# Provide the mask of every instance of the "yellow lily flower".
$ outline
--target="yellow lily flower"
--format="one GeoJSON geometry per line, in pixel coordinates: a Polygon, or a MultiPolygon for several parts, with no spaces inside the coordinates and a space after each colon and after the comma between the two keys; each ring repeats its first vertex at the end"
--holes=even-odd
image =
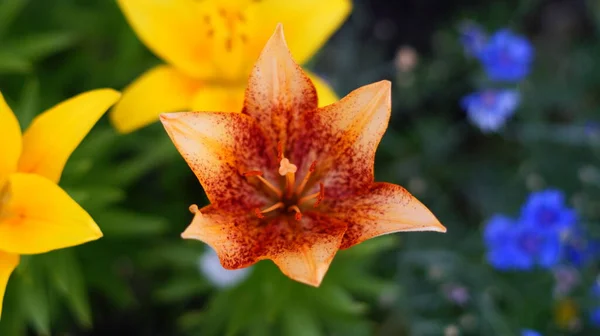
{"type": "Polygon", "coordinates": [[[87,212],[82,208],[63,190],[57,185],[64,167],[70,155],[106,110],[119,99],[121,94],[111,89],[101,89],[84,93],[58,104],[36,117],[23,136],[16,117],[0,93],[0,141],[3,147],[0,157],[0,316],[2,311],[2,302],[9,276],[19,263],[19,254],[37,254],[81,244],[102,237],[102,232],[87,212]]]}
{"type": "MultiPolygon", "coordinates": [[[[280,22],[285,24],[290,48],[295,60],[303,64],[322,46],[348,15],[351,9],[351,0],[170,0],[118,0],[121,9],[140,39],[158,56],[169,64],[156,66],[145,73],[124,90],[122,99],[110,112],[111,123],[122,133],[131,132],[158,120],[159,113],[187,110],[206,111],[241,111],[247,78],[264,45],[271,35],[273,27],[280,22]]],[[[309,73],[319,95],[319,106],[326,106],[338,100],[335,93],[323,80],[309,73]]]]}

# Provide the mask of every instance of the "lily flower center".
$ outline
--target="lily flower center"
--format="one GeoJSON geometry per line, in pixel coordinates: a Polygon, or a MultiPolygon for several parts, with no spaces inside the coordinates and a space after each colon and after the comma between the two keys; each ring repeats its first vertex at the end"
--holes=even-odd
{"type": "Polygon", "coordinates": [[[283,182],[281,188],[264,178],[262,172],[254,170],[243,173],[245,177],[258,179],[275,198],[274,204],[261,209],[255,207],[253,215],[262,219],[268,214],[293,215],[296,220],[301,220],[302,216],[302,209],[307,207],[312,203],[312,207],[317,207],[324,198],[325,191],[323,183],[319,183],[319,191],[311,194],[305,195],[306,187],[312,174],[316,168],[316,162],[312,163],[303,179],[298,181],[296,179],[297,166],[290,162],[288,158],[284,157],[281,144],[278,144],[278,156],[280,161],[280,165],[278,171],[279,175],[283,177],[283,182]]]}

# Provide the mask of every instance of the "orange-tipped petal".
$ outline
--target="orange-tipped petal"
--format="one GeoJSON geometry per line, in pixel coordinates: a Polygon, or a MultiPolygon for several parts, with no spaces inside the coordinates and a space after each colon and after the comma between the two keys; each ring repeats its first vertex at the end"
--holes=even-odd
{"type": "Polygon", "coordinates": [[[224,268],[231,269],[237,269],[249,266],[260,260],[267,259],[273,260],[283,273],[294,280],[314,286],[319,286],[333,258],[339,247],[346,228],[346,224],[336,219],[324,217],[314,213],[306,213],[299,221],[291,217],[277,217],[273,219],[260,219],[245,213],[235,215],[219,211],[210,205],[196,214],[192,222],[182,235],[183,238],[200,240],[210,245],[217,253],[224,268]]]}
{"type": "Polygon", "coordinates": [[[121,133],[129,133],[159,120],[160,113],[187,110],[191,108],[194,96],[202,84],[198,81],[185,75],[173,67],[165,65],[161,65],[153,68],[143,74],[125,89],[121,98],[109,113],[110,120],[115,128],[121,133]]]}
{"type": "Polygon", "coordinates": [[[19,158],[21,154],[22,143],[20,126],[16,117],[4,99],[3,95],[0,92],[0,141],[3,145],[2,151],[0,153],[0,187],[1,189],[8,175],[13,172],[16,171],[19,158]]]}
{"type": "Polygon", "coordinates": [[[104,113],[120,98],[120,93],[111,89],[99,89],[86,92],[69,99],[53,107],[36,117],[23,135],[23,148],[18,167],[19,172],[40,174],[55,182],[59,181],[63,168],[71,154],[104,113]]]}
{"type": "Polygon", "coordinates": [[[14,270],[18,264],[20,258],[18,254],[7,253],[0,250],[0,318],[2,314],[3,299],[5,292],[7,284],[11,274],[14,270]]]}
{"type": "Polygon", "coordinates": [[[244,104],[244,112],[256,119],[268,138],[274,143],[283,142],[284,149],[288,147],[287,139],[288,133],[296,131],[302,126],[297,123],[301,114],[317,108],[317,96],[315,86],[297,63],[293,60],[284,38],[282,25],[278,25],[274,33],[265,46],[249,78],[244,104]]]}
{"type": "Polygon", "coordinates": [[[341,247],[345,249],[371,238],[390,233],[412,231],[429,231],[446,232],[446,228],[441,224],[428,208],[415,198],[405,189],[397,185],[386,183],[375,183],[362,194],[358,194],[351,197],[337,200],[325,200],[323,206],[328,214],[348,224],[348,229],[345,234],[341,247]]]}
{"type": "Polygon", "coordinates": [[[244,209],[249,212],[253,209],[268,203],[267,194],[262,195],[256,191],[260,181],[254,178],[248,178],[243,175],[244,172],[257,170],[265,172],[265,178],[274,181],[275,168],[277,164],[274,155],[275,145],[270,146],[256,123],[249,117],[240,113],[212,112],[183,112],[161,114],[161,121],[174,144],[195,174],[202,185],[211,203],[222,209],[244,209]],[[270,147],[274,150],[269,153],[270,147]]]}
{"type": "MultiPolygon", "coordinates": [[[[381,81],[376,83],[364,86],[354,91],[336,103],[302,115],[303,132],[294,133],[291,143],[290,160],[298,165],[299,176],[305,175],[313,161],[317,162],[315,174],[316,180],[324,181],[326,192],[326,198],[336,198],[363,192],[374,180],[374,160],[377,147],[387,127],[390,115],[391,105],[391,83],[387,81],[381,81]]],[[[318,186],[313,185],[313,191],[318,186]]]]}
{"type": "Polygon", "coordinates": [[[7,201],[3,204],[0,214],[0,246],[4,252],[23,254],[35,254],[77,245],[101,238],[102,234],[99,228],[87,212],[78,205],[68,194],[49,179],[35,174],[14,173],[10,175],[6,189],[7,201]]]}

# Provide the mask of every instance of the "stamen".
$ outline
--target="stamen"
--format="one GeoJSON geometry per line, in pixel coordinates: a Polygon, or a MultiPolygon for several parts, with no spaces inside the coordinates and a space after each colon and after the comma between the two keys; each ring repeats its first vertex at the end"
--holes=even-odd
{"type": "Polygon", "coordinates": [[[296,195],[301,195],[311,175],[314,171],[316,167],[316,161],[314,161],[309,168],[309,171],[301,182],[299,186],[296,190],[296,195]]]}
{"type": "Polygon", "coordinates": [[[195,204],[191,204],[193,205],[190,205],[188,209],[189,209],[189,211],[193,214],[195,214],[199,212],[199,209],[197,205],[195,204]]]}
{"type": "Polygon", "coordinates": [[[261,219],[264,218],[264,214],[278,209],[283,207],[284,205],[284,203],[283,202],[279,202],[265,209],[261,210],[259,208],[255,208],[254,211],[255,215],[259,218],[261,219]]]}
{"type": "Polygon", "coordinates": [[[288,208],[288,211],[294,211],[296,212],[295,216],[295,220],[300,221],[302,217],[302,215],[301,211],[298,206],[294,205],[288,208]]]}
{"type": "Polygon", "coordinates": [[[316,198],[317,200],[314,205],[314,207],[316,207],[321,203],[324,198],[324,184],[320,182],[320,188],[319,192],[314,193],[303,197],[298,200],[298,205],[300,205],[308,201],[316,198]]]}
{"type": "Polygon", "coordinates": [[[261,171],[252,170],[250,171],[244,172],[243,175],[247,177],[256,177],[280,198],[281,198],[283,194],[281,190],[272,184],[264,178],[261,176],[263,175],[261,171]]]}

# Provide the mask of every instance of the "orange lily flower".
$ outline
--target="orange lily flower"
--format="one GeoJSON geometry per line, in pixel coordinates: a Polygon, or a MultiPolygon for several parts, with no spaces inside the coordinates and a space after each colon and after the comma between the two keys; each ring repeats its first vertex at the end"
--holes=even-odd
{"type": "Polygon", "coordinates": [[[317,107],[317,94],[313,83],[292,58],[285,41],[282,26],[278,25],[277,29],[264,48],[249,78],[242,113],[208,112],[162,113],[161,120],[170,137],[203,186],[211,204],[201,209],[194,205],[189,208],[195,215],[191,224],[182,234],[183,238],[200,240],[210,245],[217,253],[223,266],[228,269],[244,268],[264,259],[270,259],[290,278],[314,286],[319,286],[336,252],[376,236],[401,231],[446,231],[433,214],[407,191],[398,185],[374,182],[373,166],[376,148],[387,127],[391,108],[391,82],[382,81],[357,89],[338,102],[321,108],[317,107]]]}
{"type": "Polygon", "coordinates": [[[57,185],[64,167],[70,155],[106,110],[118,100],[120,93],[110,89],[100,89],[81,94],[57,105],[36,117],[26,132],[22,135],[17,119],[0,92],[0,141],[3,145],[3,149],[0,153],[0,316],[2,311],[2,302],[9,277],[18,264],[21,254],[37,254],[85,243],[102,237],[102,233],[88,213],[83,209],[63,190],[57,185]]]}
{"type": "MultiPolygon", "coordinates": [[[[150,50],[167,63],[148,70],[124,90],[123,96],[110,113],[111,122],[119,132],[128,133],[157,121],[160,113],[190,110],[215,111],[240,111],[243,105],[245,84],[253,64],[276,24],[281,21],[286,25],[290,39],[290,47],[296,59],[301,63],[307,62],[341,24],[351,11],[351,0],[118,0],[119,7],[139,38],[150,50]]],[[[326,82],[314,75],[310,75],[319,93],[321,106],[337,101],[336,95],[326,82]]]]}

